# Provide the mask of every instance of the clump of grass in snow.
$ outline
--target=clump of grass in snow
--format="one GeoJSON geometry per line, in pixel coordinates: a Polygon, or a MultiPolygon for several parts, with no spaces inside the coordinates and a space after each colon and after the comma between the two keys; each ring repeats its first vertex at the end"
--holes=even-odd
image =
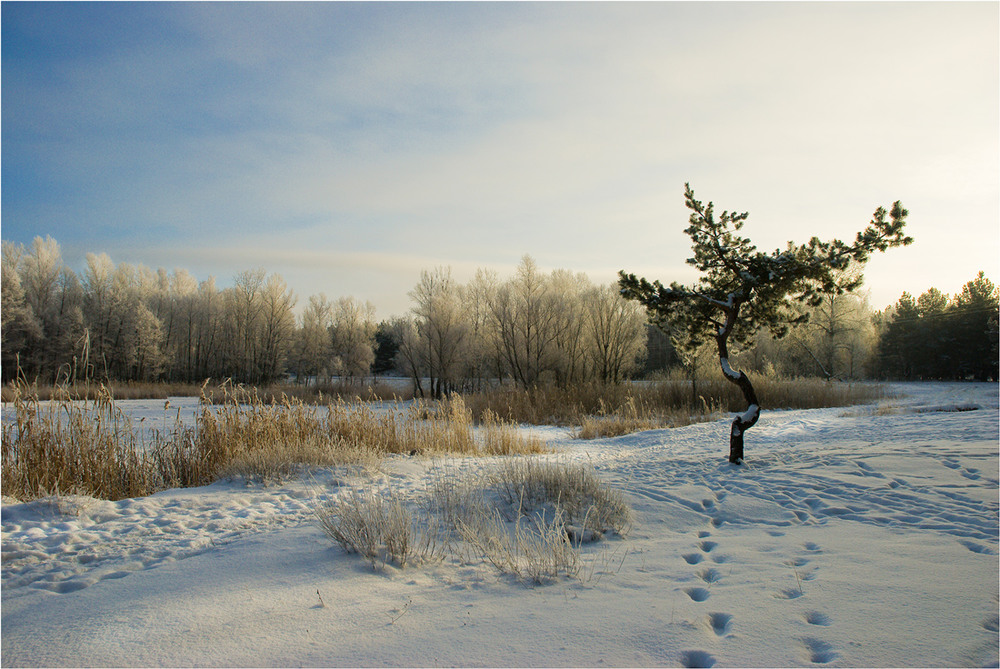
{"type": "Polygon", "coordinates": [[[585,531],[598,535],[611,530],[623,536],[628,532],[632,521],[630,508],[623,494],[600,481],[592,467],[586,465],[542,461],[526,458],[518,458],[501,462],[488,481],[509,508],[517,508],[522,513],[534,514],[539,512],[562,516],[568,525],[580,529],[575,533],[582,536],[585,531]]]}
{"type": "Polygon", "coordinates": [[[623,495],[599,481],[592,467],[563,463],[541,462],[528,458],[516,458],[500,462],[485,478],[448,474],[434,477],[419,508],[419,522],[402,510],[398,496],[387,499],[385,491],[345,492],[340,498],[318,509],[322,529],[346,550],[364,555],[376,566],[390,561],[402,566],[409,562],[440,558],[442,548],[465,562],[486,561],[501,573],[538,584],[563,576],[576,577],[581,570],[580,543],[600,539],[606,531],[624,535],[631,527],[631,511],[623,495]],[[393,544],[418,546],[412,554],[389,548],[393,544]],[[418,526],[426,528],[422,534],[413,529],[418,526]],[[396,516],[405,517],[405,521],[393,520],[396,516]]]}
{"type": "Polygon", "coordinates": [[[320,528],[347,551],[358,554],[372,562],[374,569],[391,562],[402,568],[410,564],[440,560],[444,558],[447,539],[433,520],[418,526],[408,507],[397,496],[378,491],[365,491],[351,490],[320,507],[316,513],[320,528]]]}
{"type": "Polygon", "coordinates": [[[499,510],[494,509],[480,515],[467,515],[459,519],[456,528],[466,547],[465,558],[468,562],[475,556],[480,555],[502,574],[509,574],[519,579],[541,584],[564,575],[570,577],[577,576],[580,571],[580,559],[579,552],[570,539],[562,513],[558,508],[551,516],[541,513],[527,518],[519,514],[512,523],[506,520],[499,510]]]}

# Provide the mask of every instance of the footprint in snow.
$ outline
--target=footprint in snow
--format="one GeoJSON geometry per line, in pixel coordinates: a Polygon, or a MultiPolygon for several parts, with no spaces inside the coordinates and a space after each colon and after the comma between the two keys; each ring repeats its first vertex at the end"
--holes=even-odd
{"type": "Polygon", "coordinates": [[[707,617],[707,621],[709,626],[716,636],[723,636],[727,634],[731,626],[733,618],[732,614],[722,613],[710,613],[707,617]]]}
{"type": "Polygon", "coordinates": [[[794,599],[801,597],[805,594],[803,592],[798,586],[793,588],[785,588],[773,594],[774,598],[787,600],[794,599]]]}
{"type": "Polygon", "coordinates": [[[982,554],[994,554],[993,549],[971,540],[967,540],[963,539],[958,542],[972,552],[982,554]]]}
{"type": "Polygon", "coordinates": [[[809,662],[823,664],[831,662],[836,659],[838,655],[830,644],[819,639],[808,637],[801,640],[809,662]]]}
{"type": "Polygon", "coordinates": [[[707,668],[715,666],[716,662],[715,658],[705,651],[699,650],[689,650],[681,652],[680,662],[682,667],[689,668],[707,668]]]}
{"type": "Polygon", "coordinates": [[[688,595],[690,599],[696,602],[704,602],[709,598],[710,592],[708,589],[700,587],[693,587],[684,589],[684,592],[688,595]]]}
{"type": "Polygon", "coordinates": [[[700,553],[688,553],[681,556],[687,564],[692,565],[700,563],[704,558],[700,553]]]}
{"type": "Polygon", "coordinates": [[[805,619],[808,624],[819,626],[829,626],[831,623],[830,617],[823,613],[815,611],[812,611],[805,613],[805,619]]]}

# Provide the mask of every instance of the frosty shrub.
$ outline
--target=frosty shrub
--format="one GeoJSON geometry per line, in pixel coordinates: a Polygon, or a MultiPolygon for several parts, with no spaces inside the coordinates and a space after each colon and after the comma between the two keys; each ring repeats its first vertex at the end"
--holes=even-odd
{"type": "Polygon", "coordinates": [[[631,528],[631,511],[623,495],[600,482],[592,468],[581,465],[537,461],[526,457],[502,460],[486,477],[443,470],[433,472],[422,500],[415,500],[416,519],[396,494],[389,500],[383,490],[347,491],[317,512],[323,531],[349,552],[360,554],[377,566],[392,562],[400,566],[440,559],[446,552],[464,563],[486,562],[501,573],[526,582],[542,583],[562,577],[578,577],[581,569],[581,543],[601,539],[607,531],[623,535],[631,528]]]}
{"type": "Polygon", "coordinates": [[[480,508],[478,513],[468,514],[458,518],[456,529],[465,545],[465,560],[469,561],[478,555],[491,564],[499,573],[511,575],[518,579],[540,584],[564,576],[575,577],[580,571],[580,557],[570,538],[562,512],[557,508],[549,517],[543,512],[530,516],[517,515],[513,522],[508,521],[500,510],[480,508]]]}
{"type": "Polygon", "coordinates": [[[582,536],[586,530],[595,535],[610,531],[623,535],[631,528],[631,510],[623,494],[601,482],[593,468],[588,465],[541,461],[527,458],[517,458],[503,461],[488,479],[488,485],[495,489],[508,508],[515,509],[521,514],[539,514],[562,517],[568,526],[578,528],[567,533],[582,536]]]}
{"type": "Polygon", "coordinates": [[[433,519],[418,526],[408,507],[395,495],[386,490],[352,490],[321,506],[316,513],[320,527],[347,552],[356,553],[371,561],[374,569],[392,562],[399,567],[443,559],[447,539],[433,519]]]}

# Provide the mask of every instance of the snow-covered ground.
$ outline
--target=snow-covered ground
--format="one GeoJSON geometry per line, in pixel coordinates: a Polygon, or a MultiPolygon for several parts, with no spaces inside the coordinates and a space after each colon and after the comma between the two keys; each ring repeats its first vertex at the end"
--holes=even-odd
{"type": "MultiPolygon", "coordinates": [[[[637,517],[630,536],[585,546],[582,577],[534,587],[498,576],[486,566],[453,562],[379,571],[330,542],[314,522],[313,508],[363,480],[329,470],[269,488],[232,481],[116,502],[72,498],[2,506],[2,662],[4,666],[319,666],[802,666],[998,666],[998,396],[995,384],[909,384],[893,410],[865,407],[765,413],[747,437],[747,466],[727,464],[728,422],[722,421],[595,441],[572,441],[566,429],[536,428],[567,461],[589,460],[607,482],[626,491],[637,517]]],[[[491,460],[448,460],[399,457],[371,479],[397,495],[418,495],[441,468],[485,469],[491,460]]],[[[146,419],[163,420],[161,401],[146,419]]]]}

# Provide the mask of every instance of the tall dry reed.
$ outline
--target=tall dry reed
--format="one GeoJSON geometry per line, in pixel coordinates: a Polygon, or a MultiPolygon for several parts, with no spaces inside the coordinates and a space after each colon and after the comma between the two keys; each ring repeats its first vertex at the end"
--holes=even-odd
{"type": "MultiPolygon", "coordinates": [[[[654,381],[617,384],[578,384],[567,387],[548,386],[525,389],[507,386],[465,396],[465,402],[479,421],[489,414],[514,423],[533,424],[550,424],[577,427],[576,437],[585,438],[616,436],[641,430],[680,426],[717,417],[727,412],[741,412],[746,410],[745,400],[737,387],[723,378],[699,379],[696,385],[687,379],[673,377],[654,381]]],[[[790,379],[769,375],[755,375],[752,380],[762,407],[766,409],[814,408],[851,405],[875,401],[885,396],[885,387],[871,383],[844,383],[802,378],[790,379]]]]}
{"type": "Polygon", "coordinates": [[[178,423],[143,442],[136,427],[115,403],[111,390],[106,387],[95,401],[72,401],[69,389],[58,399],[44,402],[23,387],[17,388],[13,402],[17,420],[2,426],[2,482],[4,494],[25,500],[57,493],[77,493],[113,500],[144,495],[166,488],[205,485],[220,478],[238,476],[265,482],[290,476],[303,466],[355,465],[374,468],[388,454],[416,455],[425,453],[484,454],[538,453],[546,449],[537,438],[520,435],[512,423],[496,420],[476,429],[470,412],[459,397],[427,407],[418,402],[401,411],[398,406],[338,400],[322,408],[288,398],[267,403],[258,397],[230,394],[210,399],[205,394],[193,428],[178,423]]]}

